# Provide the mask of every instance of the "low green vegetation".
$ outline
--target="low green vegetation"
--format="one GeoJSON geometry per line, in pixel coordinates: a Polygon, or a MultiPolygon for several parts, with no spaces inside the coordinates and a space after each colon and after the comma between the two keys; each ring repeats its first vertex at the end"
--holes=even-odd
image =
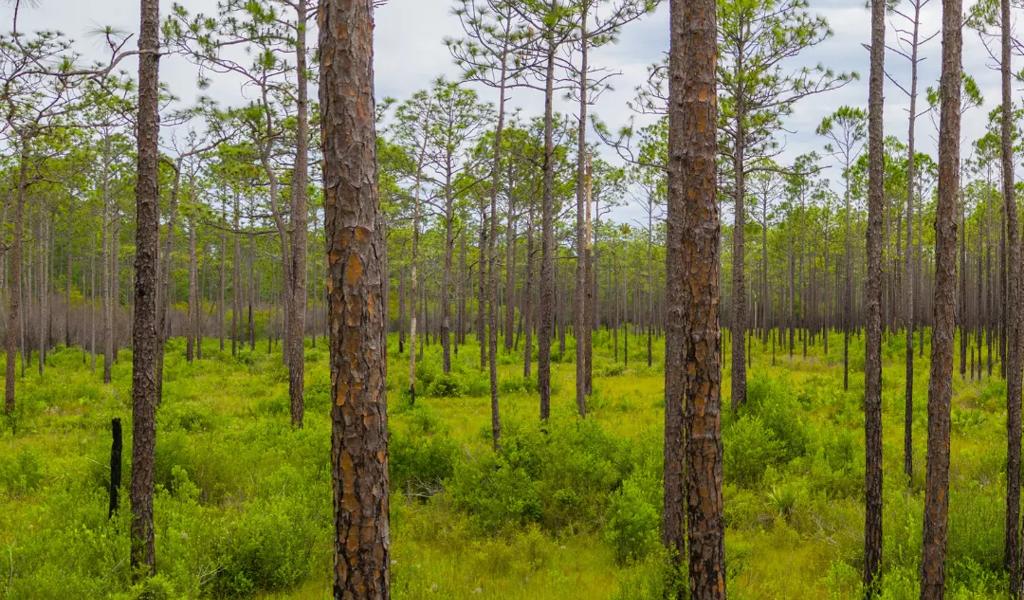
{"type": "MultiPolygon", "coordinates": [[[[206,339],[202,362],[185,363],[181,339],[168,344],[163,402],[158,411],[156,520],[159,576],[133,588],[128,567],[127,485],[130,466],[130,353],[121,351],[112,386],[102,385],[76,349],[51,352],[44,378],[30,368],[18,391],[18,409],[0,433],[0,596],[8,598],[328,598],[332,555],[328,362],[325,344],[307,342],[307,417],[305,430],[289,427],[287,375],[279,353],[267,354],[265,344],[234,357],[206,339]],[[119,416],[126,424],[123,510],[107,520],[110,420],[119,416]]],[[[488,387],[475,344],[460,347],[450,375],[441,374],[439,347],[427,347],[415,404],[409,404],[406,357],[392,351],[389,378],[393,592],[395,598],[559,598],[658,599],[673,581],[660,542],[663,388],[660,349],[647,369],[645,345],[632,339],[629,366],[614,361],[609,334],[596,334],[591,418],[575,417],[571,363],[555,363],[552,420],[541,426],[533,381],[522,378],[521,353],[500,356],[500,389],[504,429],[500,452],[491,449],[488,387]]],[[[863,375],[854,371],[849,392],[842,390],[840,343],[828,358],[813,346],[807,358],[772,355],[755,343],[748,404],[737,413],[723,411],[728,588],[732,598],[854,598],[859,594],[863,522],[863,375]]],[[[953,412],[949,562],[949,598],[990,598],[1006,591],[1002,562],[1005,443],[1004,384],[996,378],[970,383],[957,378],[953,412]]],[[[914,421],[915,474],[909,482],[902,473],[903,422],[901,343],[894,337],[885,347],[884,429],[885,489],[882,599],[916,598],[921,536],[928,355],[918,361],[914,421]]]]}

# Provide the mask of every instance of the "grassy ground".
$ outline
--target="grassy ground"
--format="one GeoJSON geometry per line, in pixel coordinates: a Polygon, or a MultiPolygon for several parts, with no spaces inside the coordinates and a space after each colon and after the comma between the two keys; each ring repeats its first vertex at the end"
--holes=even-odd
{"type": "MultiPolygon", "coordinates": [[[[110,418],[125,420],[125,483],[130,453],[130,354],[122,351],[111,385],[103,385],[77,349],[52,352],[43,378],[32,367],[18,385],[18,409],[0,432],[0,598],[204,597],[325,598],[329,596],[331,533],[327,351],[321,338],[316,348],[307,343],[307,427],[297,432],[288,426],[287,378],[278,353],[267,354],[265,344],[234,357],[207,339],[204,361],[186,364],[180,339],[168,346],[163,402],[158,414],[156,526],[160,576],[144,586],[130,586],[126,511],[108,522],[106,493],[110,418]]],[[[427,347],[416,406],[407,399],[407,357],[392,350],[389,389],[392,461],[393,585],[395,598],[660,598],[667,577],[658,541],[663,380],[659,343],[650,369],[640,337],[631,337],[629,366],[614,360],[608,334],[596,335],[592,416],[583,424],[574,415],[572,363],[555,362],[552,422],[541,429],[533,384],[521,377],[521,352],[500,355],[501,404],[505,435],[501,454],[491,451],[489,399],[475,344],[460,347],[451,376],[441,375],[439,347],[427,347]]],[[[859,595],[863,517],[862,340],[854,339],[850,391],[842,390],[841,337],[833,334],[830,357],[812,346],[808,357],[775,355],[755,343],[749,386],[750,402],[739,414],[724,413],[728,587],[733,598],[845,598],[859,595]]],[[[986,598],[1006,590],[1002,561],[1005,444],[1004,385],[996,378],[967,383],[956,376],[953,420],[949,564],[950,598],[986,598]]],[[[904,385],[900,336],[891,337],[884,348],[885,533],[883,598],[916,598],[926,426],[927,354],[917,361],[914,416],[914,477],[902,475],[904,385]]],[[[729,372],[725,371],[723,404],[728,406],[729,372]]]]}

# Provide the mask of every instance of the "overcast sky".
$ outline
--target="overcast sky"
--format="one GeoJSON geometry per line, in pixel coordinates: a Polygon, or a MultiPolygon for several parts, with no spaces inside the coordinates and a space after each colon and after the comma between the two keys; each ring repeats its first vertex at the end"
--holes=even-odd
{"type": "MultiPolygon", "coordinates": [[[[375,38],[376,92],[379,98],[390,96],[400,99],[428,86],[437,75],[458,76],[443,39],[462,33],[457,18],[451,15],[452,0],[390,0],[389,4],[377,10],[375,38]]],[[[869,12],[863,0],[810,0],[810,11],[826,18],[835,35],[798,60],[807,64],[821,64],[838,71],[857,71],[862,79],[837,91],[800,101],[786,126],[784,161],[809,150],[821,150],[824,141],[813,132],[823,117],[843,104],[866,107],[868,54],[862,44],[869,40],[869,12]]],[[[661,59],[668,46],[668,4],[666,0],[656,13],[626,27],[617,45],[599,49],[592,57],[592,64],[622,73],[614,81],[614,90],[602,96],[593,112],[615,128],[625,124],[632,116],[625,102],[634,96],[634,89],[646,80],[646,66],[661,59]]],[[[37,0],[36,6],[26,9],[21,20],[21,30],[58,29],[76,40],[76,48],[85,56],[98,56],[103,50],[103,41],[92,32],[106,24],[130,33],[138,29],[138,2],[127,0],[37,0]]],[[[983,131],[986,115],[999,101],[998,73],[992,71],[987,52],[974,31],[965,31],[964,69],[979,81],[986,105],[965,115],[964,139],[971,142],[983,131]]],[[[171,57],[161,62],[161,78],[186,104],[197,96],[196,69],[182,58],[171,57]]],[[[906,138],[906,98],[898,88],[887,82],[885,112],[886,134],[906,138]]],[[[205,92],[227,106],[245,101],[237,81],[222,76],[205,92]]],[[[922,64],[921,89],[938,84],[940,40],[936,38],[923,50],[927,60],[922,64]]],[[[517,90],[512,101],[528,114],[539,114],[542,108],[541,93],[530,90],[517,90]]],[[[936,134],[931,119],[919,120],[918,139],[923,151],[934,151],[936,134]]],[[[924,15],[922,33],[936,32],[940,24],[940,0],[932,0],[924,15]]],[[[897,80],[906,80],[907,62],[891,52],[887,56],[887,69],[897,80]]],[[[192,11],[214,11],[217,2],[210,0],[186,0],[182,3],[192,11]]],[[[161,2],[162,15],[170,10],[170,2],[161,2]]],[[[892,44],[895,35],[891,26],[886,35],[892,44]]],[[[124,68],[134,74],[135,65],[125,62],[124,68]]],[[[8,3],[1,3],[0,12],[12,10],[8,3]]],[[[485,99],[493,99],[488,90],[480,90],[485,99]]]]}

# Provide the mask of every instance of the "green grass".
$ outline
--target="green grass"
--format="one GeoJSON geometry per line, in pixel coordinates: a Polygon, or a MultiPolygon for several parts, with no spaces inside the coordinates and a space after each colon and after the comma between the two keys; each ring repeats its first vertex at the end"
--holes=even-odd
{"type": "MultiPolygon", "coordinates": [[[[109,386],[87,367],[79,350],[59,349],[51,353],[42,379],[32,368],[18,384],[18,409],[0,432],[0,598],[252,597],[329,598],[332,546],[329,464],[329,378],[326,347],[321,339],[315,349],[307,340],[306,429],[296,432],[288,426],[287,377],[278,352],[267,354],[265,343],[234,358],[206,339],[203,362],[185,363],[181,339],[168,345],[163,402],[158,413],[156,526],[159,577],[142,588],[129,583],[127,512],[107,520],[109,422],[116,416],[125,421],[125,486],[130,478],[130,352],[122,352],[109,386]]],[[[390,348],[389,393],[392,463],[392,581],[395,598],[598,598],[621,599],[660,598],[669,576],[658,542],[663,410],[662,347],[659,339],[650,369],[642,336],[631,338],[629,367],[613,359],[610,334],[595,333],[594,392],[585,424],[575,417],[573,364],[554,363],[552,419],[542,430],[533,385],[522,378],[521,352],[499,355],[504,440],[501,455],[491,451],[488,384],[474,342],[458,349],[450,377],[441,376],[439,347],[427,347],[415,407],[407,404],[407,357],[390,348]]],[[[845,598],[859,595],[863,526],[863,340],[853,337],[850,391],[842,390],[841,336],[833,334],[827,358],[818,346],[792,358],[756,344],[749,379],[750,403],[737,414],[724,410],[728,590],[733,598],[845,598]]],[[[955,375],[948,576],[950,598],[986,598],[1006,592],[1001,568],[1005,485],[1005,386],[997,380],[966,383],[955,375]]],[[[884,346],[884,572],[882,598],[915,598],[920,549],[926,420],[927,354],[916,362],[914,422],[914,478],[902,475],[903,421],[902,337],[895,334],[884,346]]],[[[723,406],[729,405],[729,372],[724,369],[723,406]]]]}

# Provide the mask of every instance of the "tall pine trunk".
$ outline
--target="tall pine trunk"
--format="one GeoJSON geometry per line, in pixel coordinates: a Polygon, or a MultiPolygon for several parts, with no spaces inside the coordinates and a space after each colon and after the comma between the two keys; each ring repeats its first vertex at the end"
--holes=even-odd
{"type": "Polygon", "coordinates": [[[941,100],[939,151],[938,203],[936,213],[936,242],[931,367],[928,398],[928,434],[924,513],[921,596],[923,600],[943,599],[945,590],[945,565],[948,519],[950,441],[950,416],[952,389],[953,350],[955,327],[957,222],[956,207],[959,193],[960,161],[959,146],[962,74],[961,65],[962,43],[962,0],[943,0],[941,100]]]}
{"type": "Polygon", "coordinates": [[[159,0],[141,0],[141,19],[139,44],[138,125],[138,170],[136,188],[136,238],[134,312],[132,332],[133,352],[132,394],[133,422],[131,489],[131,566],[136,570],[155,574],[156,564],[153,512],[154,470],[156,432],[155,411],[159,400],[156,373],[160,351],[156,300],[158,284],[159,202],[159,142],[159,0]]]}
{"type": "MultiPolygon", "coordinates": [[[[540,296],[538,310],[539,321],[538,334],[538,388],[540,399],[540,419],[546,422],[550,415],[551,387],[551,345],[554,332],[555,292],[554,194],[554,116],[553,112],[556,47],[553,30],[549,30],[547,34],[545,88],[543,183],[542,208],[542,254],[540,274],[540,296]]],[[[551,12],[556,13],[558,6],[557,0],[552,0],[550,4],[551,12]]]]}
{"type": "Polygon", "coordinates": [[[306,273],[307,247],[307,199],[309,126],[308,119],[308,96],[306,56],[307,0],[298,0],[294,5],[296,12],[296,150],[292,181],[290,225],[291,231],[290,273],[291,277],[289,310],[286,349],[288,355],[290,414],[293,427],[302,428],[304,412],[304,341],[307,299],[306,273]]]}
{"type": "Polygon", "coordinates": [[[1010,573],[1011,592],[1018,596],[1021,592],[1020,507],[1021,465],[1021,421],[1022,367],[1020,341],[1022,323],[1020,300],[1021,259],[1017,209],[1014,184],[1013,142],[1013,125],[1011,79],[1012,68],[1010,0],[1001,0],[1001,145],[1002,189],[1006,220],[1007,253],[1007,301],[1005,307],[1008,341],[1006,350],[1007,404],[1007,484],[1005,534],[1005,561],[1010,573]]]}
{"type": "MultiPolygon", "coordinates": [[[[678,509],[668,503],[679,501],[678,477],[681,470],[685,481],[689,598],[696,600],[718,600],[726,597],[722,476],[723,447],[720,435],[721,341],[719,326],[719,269],[720,221],[716,187],[716,137],[717,105],[716,82],[716,3],[712,0],[671,1],[671,9],[668,229],[667,233],[666,406],[666,474],[672,460],[672,490],[666,477],[666,511],[678,509]],[[685,466],[677,465],[681,445],[685,452],[685,466]]],[[[682,517],[676,512],[673,521],[682,517]]]]}
{"type": "Polygon", "coordinates": [[[335,527],[333,596],[338,600],[350,598],[385,600],[389,597],[389,533],[386,392],[386,315],[381,258],[386,250],[382,233],[377,186],[372,61],[373,29],[371,0],[321,0],[319,13],[321,66],[320,103],[322,107],[325,209],[330,305],[332,404],[332,469],[335,527]]]}
{"type": "Polygon", "coordinates": [[[884,0],[871,0],[871,32],[868,130],[869,140],[869,172],[868,225],[867,229],[865,388],[865,446],[866,460],[865,483],[865,559],[864,582],[868,595],[873,595],[875,581],[880,573],[882,554],[882,405],[881,401],[882,375],[881,343],[882,339],[882,295],[883,241],[882,222],[885,209],[884,168],[884,140],[883,117],[884,95],[885,9],[884,0]]]}

